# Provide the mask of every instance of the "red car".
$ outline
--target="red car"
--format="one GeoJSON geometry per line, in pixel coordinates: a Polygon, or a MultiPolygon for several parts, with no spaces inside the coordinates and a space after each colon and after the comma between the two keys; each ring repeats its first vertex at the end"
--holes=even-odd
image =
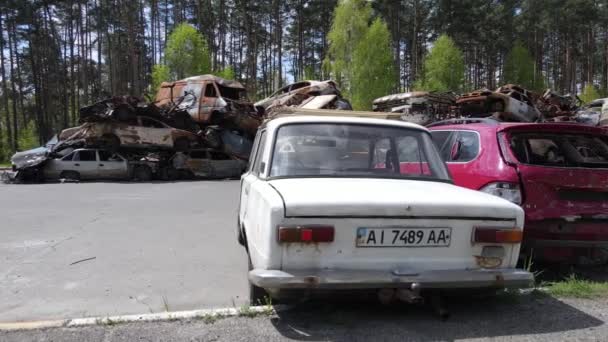
{"type": "Polygon", "coordinates": [[[435,123],[429,126],[435,143],[445,161],[457,185],[497,195],[518,204],[525,210],[526,218],[522,251],[524,258],[532,253],[535,259],[558,262],[608,262],[608,132],[602,128],[574,124],[556,123],[502,123],[487,119],[455,119],[435,123]]]}

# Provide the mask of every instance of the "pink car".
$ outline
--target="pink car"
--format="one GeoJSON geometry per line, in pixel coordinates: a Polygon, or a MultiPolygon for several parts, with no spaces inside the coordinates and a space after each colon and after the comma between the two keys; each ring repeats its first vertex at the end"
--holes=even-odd
{"type": "Polygon", "coordinates": [[[522,253],[526,256],[532,254],[536,259],[574,263],[587,262],[606,262],[608,257],[608,137],[606,129],[575,124],[557,123],[501,123],[487,119],[455,119],[435,123],[429,126],[436,146],[446,163],[457,185],[497,195],[518,204],[524,209],[526,217],[522,253]]]}

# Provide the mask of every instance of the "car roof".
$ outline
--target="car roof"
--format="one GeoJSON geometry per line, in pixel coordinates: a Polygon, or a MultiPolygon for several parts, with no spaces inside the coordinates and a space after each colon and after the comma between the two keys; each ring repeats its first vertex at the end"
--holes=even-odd
{"type": "Polygon", "coordinates": [[[284,124],[299,123],[339,123],[354,124],[392,126],[414,129],[428,132],[427,128],[420,125],[403,121],[387,119],[386,113],[353,111],[325,110],[307,110],[300,109],[284,114],[278,114],[266,122],[261,126],[270,129],[275,129],[284,124]]]}
{"type": "Polygon", "coordinates": [[[432,131],[445,130],[459,130],[492,131],[500,132],[507,131],[552,131],[575,132],[599,134],[606,134],[606,128],[592,126],[576,123],[565,122],[561,123],[550,122],[544,123],[526,123],[504,122],[495,121],[494,123],[483,121],[485,122],[478,122],[455,124],[438,125],[428,128],[432,131]]]}

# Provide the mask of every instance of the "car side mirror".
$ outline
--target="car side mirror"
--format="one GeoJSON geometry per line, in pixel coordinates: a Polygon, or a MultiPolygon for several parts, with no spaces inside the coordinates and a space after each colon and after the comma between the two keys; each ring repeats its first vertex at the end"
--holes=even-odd
{"type": "Polygon", "coordinates": [[[452,147],[450,155],[450,161],[458,160],[461,152],[462,143],[460,140],[456,140],[452,147]]]}

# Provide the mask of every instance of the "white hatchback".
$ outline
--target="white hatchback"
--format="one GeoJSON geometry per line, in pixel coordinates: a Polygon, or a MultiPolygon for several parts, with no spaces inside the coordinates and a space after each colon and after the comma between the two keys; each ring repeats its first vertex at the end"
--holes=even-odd
{"type": "Polygon", "coordinates": [[[249,257],[250,300],[254,304],[264,300],[265,296],[279,297],[286,289],[371,289],[400,298],[416,297],[426,290],[461,288],[485,288],[528,287],[534,279],[531,273],[516,269],[525,215],[520,207],[497,197],[455,186],[433,144],[428,130],[421,126],[404,122],[367,118],[294,115],[271,120],[261,126],[254,143],[249,168],[242,178],[238,219],[238,241],[245,246],[249,257]]]}

